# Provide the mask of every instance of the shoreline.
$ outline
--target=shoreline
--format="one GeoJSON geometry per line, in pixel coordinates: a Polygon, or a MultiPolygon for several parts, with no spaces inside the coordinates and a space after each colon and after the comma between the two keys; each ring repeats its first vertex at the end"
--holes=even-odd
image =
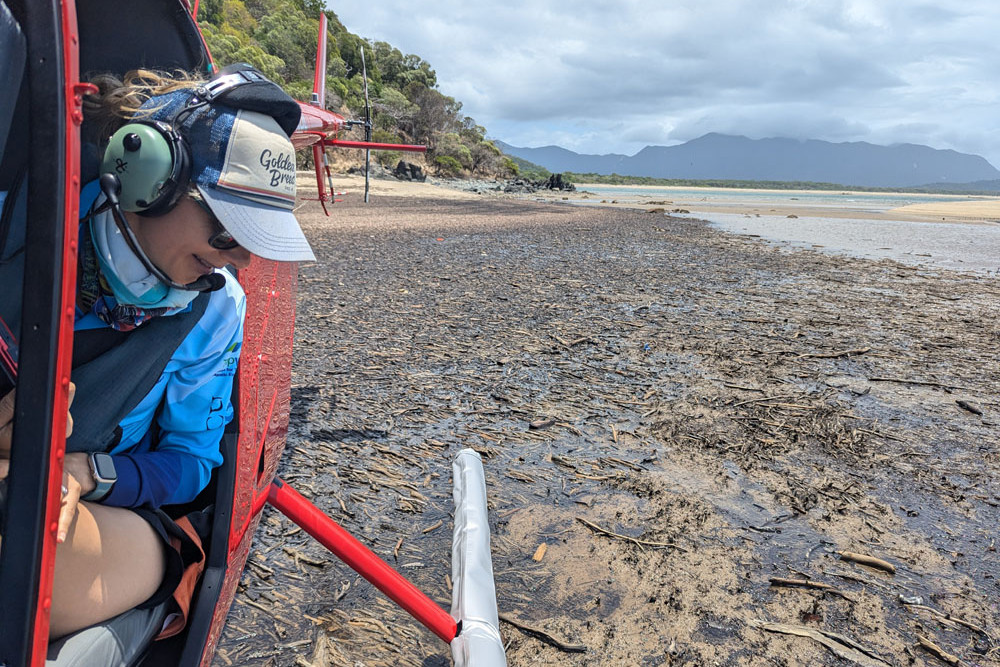
{"type": "MultiPolygon", "coordinates": [[[[668,202],[651,194],[641,201],[612,201],[586,191],[587,186],[595,187],[600,184],[579,184],[575,192],[539,190],[533,193],[512,194],[488,190],[480,193],[462,187],[463,181],[445,181],[413,182],[373,178],[370,182],[371,196],[391,196],[472,200],[488,197],[519,199],[552,203],[643,210],[662,208],[664,213],[676,212],[671,209],[682,208],[692,215],[719,213],[753,216],[846,218],[895,221],[984,225],[1000,225],[1000,197],[915,193],[898,193],[900,197],[922,199],[939,199],[945,196],[950,201],[917,203],[884,211],[875,211],[862,207],[835,208],[828,206],[812,206],[799,202],[769,202],[763,205],[758,201],[717,204],[688,197],[677,198],[668,202]]],[[[848,190],[840,191],[779,190],[741,188],[705,188],[706,191],[723,191],[729,194],[774,194],[778,197],[822,193],[826,194],[891,195],[895,193],[868,193],[848,190]]],[[[334,188],[339,191],[347,191],[350,196],[359,196],[363,191],[363,176],[334,175],[334,188]]],[[[303,171],[298,174],[299,188],[308,196],[315,196],[316,189],[312,173],[303,171]]],[[[689,191],[693,189],[675,186],[642,186],[625,186],[637,190],[666,190],[689,191]]]]}
{"type": "MultiPolygon", "coordinates": [[[[763,238],[777,247],[791,247],[831,254],[871,259],[889,259],[924,268],[969,271],[990,274],[1000,270],[1000,198],[970,200],[958,195],[942,203],[939,196],[925,195],[922,199],[932,199],[890,209],[888,205],[914,201],[914,197],[863,199],[842,206],[826,197],[810,198],[807,191],[788,191],[728,189],[705,189],[692,194],[692,189],[678,189],[683,196],[667,200],[662,189],[645,195],[630,191],[616,200],[583,190],[571,192],[542,190],[529,193],[506,193],[495,190],[496,182],[431,179],[427,182],[409,182],[384,179],[371,180],[372,201],[385,197],[426,200],[435,199],[462,202],[519,201],[604,210],[629,210],[669,217],[703,220],[726,233],[763,238]],[[761,194],[777,196],[775,200],[760,201],[761,194]]],[[[363,180],[359,175],[335,178],[335,189],[349,193],[343,198],[348,203],[361,199],[363,180]]],[[[304,197],[316,188],[300,174],[304,197]]]]}

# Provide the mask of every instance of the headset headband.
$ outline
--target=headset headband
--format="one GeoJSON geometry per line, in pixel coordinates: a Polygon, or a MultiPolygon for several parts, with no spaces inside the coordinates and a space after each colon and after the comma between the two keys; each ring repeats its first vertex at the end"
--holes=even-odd
{"type": "Polygon", "coordinates": [[[124,210],[155,216],[168,212],[188,189],[192,160],[190,149],[185,139],[185,122],[188,115],[204,105],[216,104],[270,115],[289,137],[298,125],[300,110],[298,103],[256,69],[246,63],[226,67],[213,79],[191,90],[190,96],[168,121],[138,118],[117,131],[109,141],[101,167],[101,173],[115,173],[122,185],[121,204],[124,210]],[[148,128],[153,128],[161,138],[157,138],[148,128]]]}

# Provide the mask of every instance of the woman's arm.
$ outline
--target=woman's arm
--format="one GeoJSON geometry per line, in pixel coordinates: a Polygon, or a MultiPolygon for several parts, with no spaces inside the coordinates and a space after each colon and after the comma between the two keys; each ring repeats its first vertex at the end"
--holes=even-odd
{"type": "Polygon", "coordinates": [[[175,352],[156,385],[130,415],[122,421],[123,440],[112,452],[119,480],[101,504],[126,507],[183,503],[192,500],[208,483],[212,470],[222,462],[220,443],[226,425],[233,417],[231,394],[242,341],[245,298],[237,282],[227,274],[227,287],[213,294],[205,314],[175,352]]]}

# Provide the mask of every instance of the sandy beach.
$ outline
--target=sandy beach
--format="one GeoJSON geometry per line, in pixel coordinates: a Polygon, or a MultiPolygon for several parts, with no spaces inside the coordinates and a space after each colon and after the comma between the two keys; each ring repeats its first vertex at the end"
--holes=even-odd
{"type": "MultiPolygon", "coordinates": [[[[992,277],[782,248],[642,206],[568,206],[560,193],[510,198],[418,183],[373,180],[371,205],[361,203],[361,178],[335,179],[349,194],[324,218],[316,202],[304,202],[297,212],[320,260],[300,270],[290,429],[280,474],[447,609],[451,595],[451,458],[464,446],[482,453],[486,469],[498,600],[509,665],[978,665],[1000,665],[1000,585],[996,530],[1000,517],[1000,355],[1000,290],[992,277]]],[[[449,665],[449,648],[277,514],[267,509],[214,665],[449,665]]],[[[942,217],[970,214],[958,200],[942,217]]],[[[943,208],[905,213],[936,218],[943,208]]]]}
{"type": "MultiPolygon", "coordinates": [[[[921,222],[960,222],[983,223],[1000,222],[1000,197],[972,197],[965,195],[934,195],[906,194],[915,200],[944,198],[948,201],[928,201],[894,208],[888,211],[873,211],[865,207],[849,208],[837,208],[813,206],[791,202],[799,195],[816,194],[810,191],[792,190],[740,189],[729,190],[736,200],[726,206],[714,205],[699,197],[690,195],[692,188],[680,188],[649,186],[629,186],[631,190],[650,191],[645,204],[650,206],[663,205],[675,208],[683,208],[695,213],[739,213],[747,215],[767,215],[809,217],[818,216],[836,218],[859,217],[877,220],[895,220],[921,222]],[[678,194],[664,202],[660,193],[674,191],[678,194]],[[765,207],[759,204],[759,195],[764,195],[771,200],[765,207]],[[745,201],[738,201],[741,194],[747,196],[745,201]]],[[[611,203],[588,193],[588,188],[601,187],[595,184],[579,184],[577,193],[572,193],[568,200],[592,201],[596,199],[605,206],[611,203]]],[[[846,197],[867,194],[860,192],[845,191],[837,193],[846,197]]]]}
{"type": "MultiPolygon", "coordinates": [[[[842,208],[818,207],[792,203],[790,199],[809,192],[796,190],[739,189],[729,191],[737,195],[736,202],[724,206],[714,205],[699,197],[689,195],[691,188],[675,188],[659,186],[628,186],[633,190],[651,193],[635,201],[617,201],[588,192],[588,188],[601,187],[596,184],[579,184],[576,192],[543,191],[521,195],[484,194],[490,196],[552,202],[563,202],[615,208],[662,208],[667,212],[680,207],[692,213],[740,213],[748,215],[766,215],[807,217],[816,216],[836,218],[861,217],[876,220],[895,220],[919,222],[954,222],[991,224],[1000,223],[1000,197],[972,197],[964,195],[934,195],[906,194],[913,199],[938,199],[944,197],[948,201],[931,201],[899,207],[886,212],[874,212],[865,208],[842,208]],[[757,200],[761,194],[774,196],[767,206],[760,206],[757,200]],[[673,190],[684,195],[664,199],[661,192],[673,190]],[[748,195],[746,202],[739,202],[739,194],[748,195]]],[[[485,196],[462,189],[455,182],[445,186],[429,183],[399,181],[394,179],[371,179],[370,196],[395,196],[424,198],[477,199],[485,196]]],[[[338,175],[334,181],[335,188],[354,196],[364,193],[363,177],[338,175]]],[[[312,173],[300,172],[299,179],[302,191],[315,194],[316,188],[312,173]]],[[[862,194],[845,191],[845,195],[862,194]]]]}

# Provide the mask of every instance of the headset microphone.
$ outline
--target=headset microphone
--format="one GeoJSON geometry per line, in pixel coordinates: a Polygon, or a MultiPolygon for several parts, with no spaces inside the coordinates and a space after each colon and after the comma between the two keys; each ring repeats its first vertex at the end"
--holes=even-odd
{"type": "Polygon", "coordinates": [[[225,277],[218,273],[210,273],[188,284],[180,284],[175,282],[153,264],[141,247],[122,211],[119,199],[121,188],[121,183],[117,175],[107,172],[102,174],[99,179],[99,186],[111,208],[113,217],[127,244],[148,271],[160,281],[173,288],[185,291],[192,291],[207,292],[219,290],[225,285],[225,277]]]}

